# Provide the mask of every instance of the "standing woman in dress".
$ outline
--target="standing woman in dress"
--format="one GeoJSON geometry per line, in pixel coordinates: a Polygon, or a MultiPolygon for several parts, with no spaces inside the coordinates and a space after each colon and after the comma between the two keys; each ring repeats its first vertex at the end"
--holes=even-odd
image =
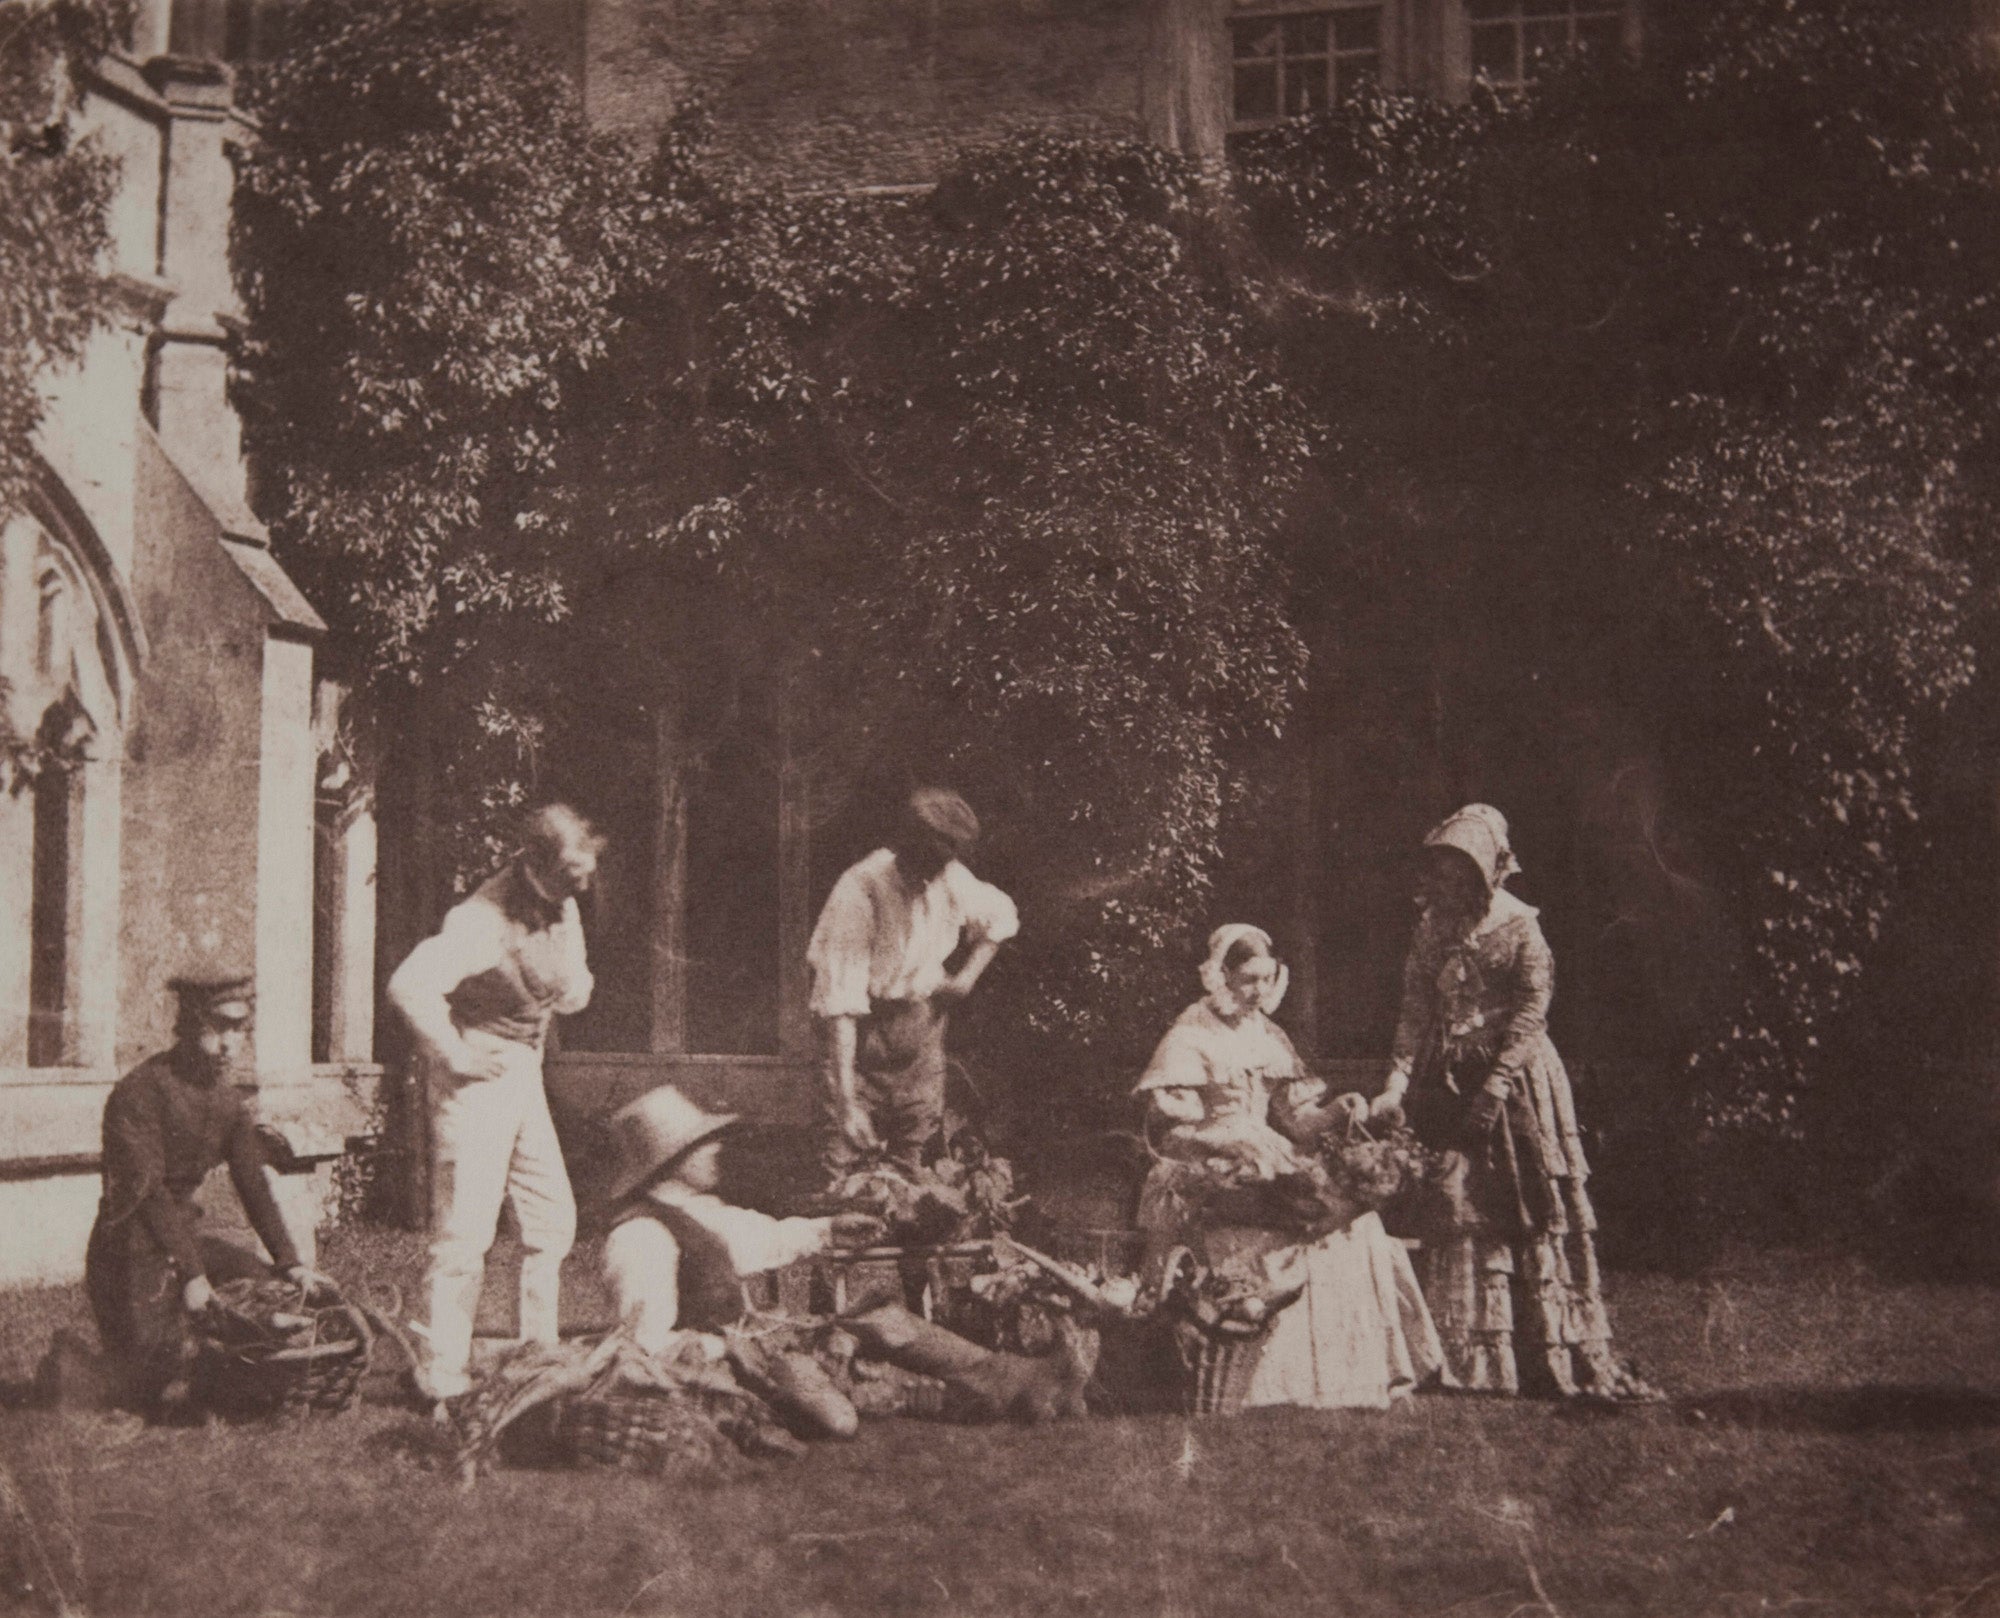
{"type": "Polygon", "coordinates": [[[1553,988],[1553,959],[1533,909],[1504,887],[1517,870],[1504,817],[1488,805],[1470,805],[1449,817],[1426,837],[1417,895],[1421,913],[1405,964],[1402,1007],[1387,1084],[1370,1109],[1378,1117],[1401,1105],[1426,1146],[1464,1154],[1463,1194],[1451,1197],[1440,1230],[1429,1231],[1420,1263],[1423,1284],[1445,1349],[1448,1380],[1467,1390],[1516,1394],[1523,1383],[1515,1338],[1523,1337],[1529,1381],[1546,1381],[1560,1396],[1647,1397],[1652,1391],[1614,1355],[1594,1241],[1596,1222],[1587,1190],[1588,1167],[1576,1122],[1569,1078],[1546,1029],[1553,988]]]}

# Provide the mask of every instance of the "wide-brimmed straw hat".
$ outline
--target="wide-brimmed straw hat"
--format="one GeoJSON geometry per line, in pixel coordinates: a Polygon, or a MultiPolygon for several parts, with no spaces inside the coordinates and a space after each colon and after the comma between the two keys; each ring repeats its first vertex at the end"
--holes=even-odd
{"type": "Polygon", "coordinates": [[[692,1150],[738,1126],[739,1115],[707,1112],[671,1085],[656,1088],[613,1114],[607,1124],[617,1157],[617,1166],[607,1194],[615,1201],[639,1189],[692,1150]]]}

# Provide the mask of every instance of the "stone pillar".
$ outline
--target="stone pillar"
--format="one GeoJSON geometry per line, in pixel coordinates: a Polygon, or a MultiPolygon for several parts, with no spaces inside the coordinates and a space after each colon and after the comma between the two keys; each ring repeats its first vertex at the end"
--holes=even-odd
{"type": "Polygon", "coordinates": [[[1141,80],[1140,123],[1147,140],[1205,163],[1223,159],[1229,120],[1229,65],[1223,0],[1154,0],[1141,80]]]}
{"type": "Polygon", "coordinates": [[[137,61],[148,61],[166,53],[170,48],[171,27],[175,5],[174,0],[136,0],[129,37],[131,54],[137,61]]]}
{"type": "Polygon", "coordinates": [[[169,7],[170,21],[166,50],[182,59],[220,62],[226,58],[228,38],[228,0],[174,0],[169,7]]]}
{"type": "MultiPolygon", "coordinates": [[[[41,936],[34,941],[38,955],[50,933],[59,933],[59,976],[53,987],[57,1020],[53,1043],[46,1030],[38,1043],[31,1023],[30,1063],[40,1067],[65,1067],[77,1064],[79,992],[83,973],[80,905],[76,901],[86,865],[83,811],[84,782],[81,768],[45,773],[36,785],[37,815],[34,849],[39,891],[32,924],[41,936]],[[51,812],[45,820],[41,811],[45,804],[51,812]]],[[[31,1019],[38,1008],[46,1014],[49,1006],[31,1007],[31,1019]]]]}
{"type": "Polygon", "coordinates": [[[27,1065],[29,1011],[31,998],[33,865],[33,802],[31,794],[0,793],[0,1069],[27,1065]]]}
{"type": "Polygon", "coordinates": [[[1422,27],[1423,54],[1421,58],[1424,88],[1444,99],[1463,102],[1470,93],[1472,73],[1469,33],[1461,0],[1429,0],[1417,21],[1422,27]]]}
{"type": "MultiPolygon", "coordinates": [[[[31,986],[31,919],[33,888],[33,796],[0,791],[0,1068],[24,1066],[27,1059],[27,1033],[31,986]]],[[[39,603],[35,568],[42,537],[37,526],[21,516],[0,527],[0,673],[9,683],[4,717],[15,733],[32,734],[37,717],[31,712],[39,603]]]]}
{"type": "Polygon", "coordinates": [[[354,699],[340,681],[319,679],[314,703],[315,788],[313,970],[313,1052],[316,1062],[371,1063],[375,1060],[378,835],[375,784],[355,754],[348,718],[354,699]]]}
{"type": "Polygon", "coordinates": [[[260,1081],[304,1082],[311,1067],[313,862],[316,749],[312,730],[313,648],[309,642],[271,635],[264,650],[258,790],[255,931],[257,989],[256,1058],[260,1081]]]}

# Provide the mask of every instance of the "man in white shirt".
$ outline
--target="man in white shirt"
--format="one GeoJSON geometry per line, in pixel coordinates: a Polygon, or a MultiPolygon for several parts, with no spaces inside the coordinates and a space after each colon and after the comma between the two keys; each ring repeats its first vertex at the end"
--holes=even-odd
{"type": "Polygon", "coordinates": [[[946,1078],[945,1032],[950,1007],[967,997],[1000,946],[1018,932],[1018,912],[1006,894],[979,879],[962,863],[980,834],[977,818],[961,797],[943,789],[925,788],[910,795],[890,845],[849,867],[832,888],[807,949],[813,980],[811,1003],[822,1041],[823,1168],[837,1179],[869,1153],[884,1149],[898,1161],[915,1167],[942,1124],[946,1078]],[[947,964],[963,943],[968,952],[955,972],[947,964]]]}
{"type": "Polygon", "coordinates": [[[720,1138],[739,1121],[732,1115],[707,1113],[671,1086],[660,1086],[614,1114],[609,1123],[619,1166],[609,1190],[614,1210],[602,1260],[620,1321],[642,1347],[653,1354],[665,1353],[676,1331],[720,1332],[743,1315],[742,1277],[775,1269],[833,1246],[860,1247],[883,1237],[883,1223],[865,1214],[777,1219],[718,1198],[720,1138]]]}
{"type": "Polygon", "coordinates": [[[525,1249],[520,1276],[519,1332],[525,1340],[557,1341],[559,1270],[575,1235],[576,1205],[547,1104],[542,1071],[543,1047],[552,1018],[583,1010],[592,991],[577,900],[593,878],[603,841],[577,812],[558,803],[539,810],[525,820],[520,851],[506,866],[447,914],[437,934],[418,945],[392,976],[386,994],[411,1027],[431,1110],[432,1202],[427,1363],[418,1379],[423,1393],[440,1401],[468,1391],[471,1338],[484,1267],[504,1197],[512,1201],[525,1249]]]}

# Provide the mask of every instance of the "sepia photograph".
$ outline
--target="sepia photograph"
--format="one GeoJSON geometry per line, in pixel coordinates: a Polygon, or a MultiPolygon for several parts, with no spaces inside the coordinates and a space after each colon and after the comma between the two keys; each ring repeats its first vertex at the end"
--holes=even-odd
{"type": "Polygon", "coordinates": [[[2000,0],[0,0],[0,1613],[33,1618],[2000,1618],[2000,0]]]}

